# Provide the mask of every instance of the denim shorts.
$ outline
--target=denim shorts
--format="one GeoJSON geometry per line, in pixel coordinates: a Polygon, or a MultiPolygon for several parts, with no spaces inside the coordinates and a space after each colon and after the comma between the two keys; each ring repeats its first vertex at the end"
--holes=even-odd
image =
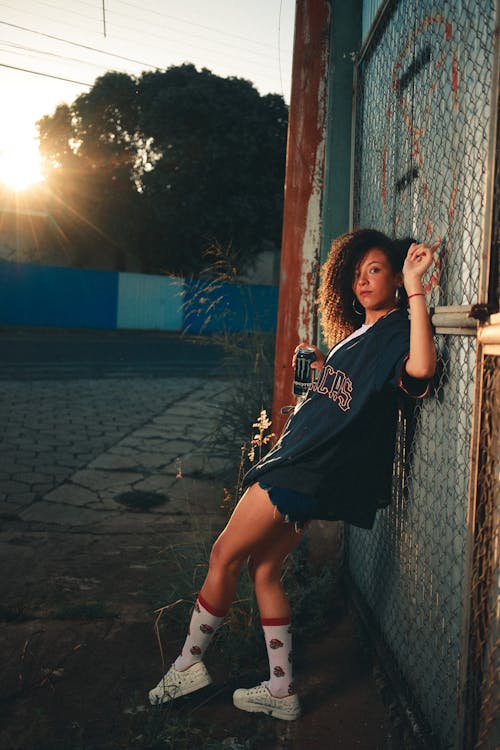
{"type": "Polygon", "coordinates": [[[283,517],[285,522],[294,524],[297,531],[301,531],[312,518],[315,505],[314,497],[286,488],[269,486],[263,482],[259,482],[259,486],[267,492],[272,503],[283,517]]]}

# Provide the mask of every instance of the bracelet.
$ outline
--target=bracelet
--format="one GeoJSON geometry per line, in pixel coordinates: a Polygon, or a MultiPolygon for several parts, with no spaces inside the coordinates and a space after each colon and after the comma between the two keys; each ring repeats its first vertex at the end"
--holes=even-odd
{"type": "Polygon", "coordinates": [[[425,293],[413,293],[415,294],[408,295],[407,299],[409,300],[413,297],[418,296],[424,296],[425,298],[425,293]]]}

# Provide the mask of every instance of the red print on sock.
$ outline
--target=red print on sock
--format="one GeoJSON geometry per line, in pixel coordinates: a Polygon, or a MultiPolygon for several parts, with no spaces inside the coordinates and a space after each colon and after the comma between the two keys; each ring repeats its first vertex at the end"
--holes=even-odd
{"type": "Polygon", "coordinates": [[[213,633],[214,631],[213,627],[207,624],[201,624],[200,626],[200,630],[202,633],[209,634],[213,633]]]}
{"type": "Polygon", "coordinates": [[[201,654],[201,650],[200,646],[196,645],[195,645],[191,647],[190,652],[193,655],[199,655],[201,654]]]}
{"type": "Polygon", "coordinates": [[[277,667],[274,667],[273,672],[274,676],[279,677],[283,677],[285,674],[284,670],[279,666],[275,666],[277,667]]]}
{"type": "Polygon", "coordinates": [[[279,648],[283,647],[283,642],[276,638],[274,638],[269,641],[269,645],[271,649],[275,650],[279,648]]]}

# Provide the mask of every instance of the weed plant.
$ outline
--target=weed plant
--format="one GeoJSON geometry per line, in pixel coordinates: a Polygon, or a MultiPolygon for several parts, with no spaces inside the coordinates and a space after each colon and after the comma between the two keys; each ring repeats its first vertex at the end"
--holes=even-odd
{"type": "Polygon", "coordinates": [[[257,414],[271,405],[274,377],[275,333],[259,330],[259,310],[252,300],[249,288],[245,285],[247,293],[247,308],[246,313],[249,323],[248,330],[239,331],[235,329],[232,310],[224,304],[223,285],[228,283],[242,287],[236,270],[242,265],[233,246],[225,248],[216,245],[209,248],[206,254],[207,262],[206,270],[193,284],[191,296],[184,306],[185,333],[189,333],[194,325],[205,335],[198,339],[201,345],[205,342],[219,345],[224,354],[220,377],[231,381],[210,440],[214,453],[235,458],[229,463],[225,479],[233,478],[239,464],[239,446],[248,439],[248,431],[257,414]],[[209,333],[213,320],[217,321],[216,332],[209,333]]]}
{"type": "Polygon", "coordinates": [[[263,408],[268,410],[272,400],[274,377],[274,361],[275,347],[274,334],[256,331],[235,333],[228,332],[217,334],[214,338],[224,351],[224,361],[228,372],[231,376],[230,390],[224,404],[214,436],[214,442],[232,450],[247,439],[249,427],[263,408]]]}

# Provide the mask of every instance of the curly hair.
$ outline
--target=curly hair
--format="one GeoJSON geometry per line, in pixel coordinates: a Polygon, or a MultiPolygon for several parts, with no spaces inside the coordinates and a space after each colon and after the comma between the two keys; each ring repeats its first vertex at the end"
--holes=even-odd
{"type": "MultiPolygon", "coordinates": [[[[354,311],[353,304],[355,297],[352,287],[355,269],[369,250],[375,248],[382,250],[386,256],[395,274],[401,272],[408,248],[414,240],[409,237],[401,239],[393,239],[378,230],[368,228],[358,230],[342,235],[333,241],[328,257],[322,268],[317,301],[321,318],[321,326],[324,338],[329,347],[354,331],[362,322],[359,315],[354,311]]],[[[407,306],[407,296],[403,286],[400,290],[399,307],[407,306]]]]}

